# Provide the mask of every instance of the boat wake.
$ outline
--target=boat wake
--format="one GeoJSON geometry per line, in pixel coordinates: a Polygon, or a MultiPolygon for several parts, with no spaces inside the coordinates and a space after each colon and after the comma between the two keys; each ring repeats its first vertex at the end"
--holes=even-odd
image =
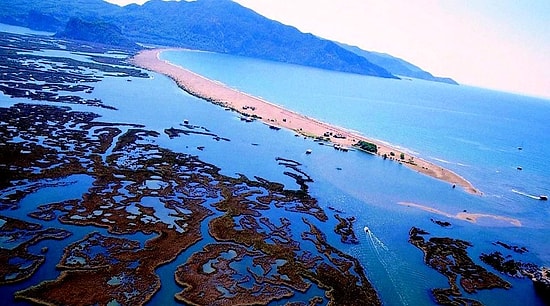
{"type": "Polygon", "coordinates": [[[388,251],[389,251],[388,247],[377,237],[372,233],[368,227],[366,227],[364,228],[366,235],[367,233],[368,238],[370,238],[372,244],[375,245],[383,250],[388,251]]]}
{"type": "Polygon", "coordinates": [[[403,306],[409,304],[404,297],[400,291],[401,286],[397,286],[397,281],[394,275],[398,275],[400,271],[400,267],[398,265],[399,261],[397,257],[367,226],[364,229],[368,241],[370,241],[376,257],[383,267],[390,280],[395,291],[399,297],[399,298],[403,306]]]}
{"type": "Polygon", "coordinates": [[[542,200],[546,199],[546,196],[539,196],[528,194],[524,192],[519,191],[514,189],[510,190],[514,193],[521,195],[537,200],[542,200]]]}

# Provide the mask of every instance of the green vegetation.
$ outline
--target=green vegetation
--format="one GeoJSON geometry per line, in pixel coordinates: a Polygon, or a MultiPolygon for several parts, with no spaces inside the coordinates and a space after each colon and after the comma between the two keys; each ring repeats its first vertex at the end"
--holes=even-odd
{"type": "Polygon", "coordinates": [[[356,146],[365,151],[376,154],[377,152],[377,148],[376,144],[371,143],[366,141],[361,140],[357,143],[353,145],[356,146]]]}
{"type": "Polygon", "coordinates": [[[92,42],[137,49],[140,47],[128,39],[123,35],[120,28],[111,23],[95,21],[97,22],[87,22],[78,18],[71,18],[67,23],[64,30],[56,34],[56,37],[87,41],[92,42]]]}

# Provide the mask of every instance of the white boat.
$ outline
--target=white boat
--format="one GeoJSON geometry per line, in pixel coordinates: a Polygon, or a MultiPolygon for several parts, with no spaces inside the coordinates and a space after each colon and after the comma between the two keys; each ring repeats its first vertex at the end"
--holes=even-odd
{"type": "Polygon", "coordinates": [[[369,229],[368,226],[365,226],[364,229],[365,233],[369,233],[369,229]]]}

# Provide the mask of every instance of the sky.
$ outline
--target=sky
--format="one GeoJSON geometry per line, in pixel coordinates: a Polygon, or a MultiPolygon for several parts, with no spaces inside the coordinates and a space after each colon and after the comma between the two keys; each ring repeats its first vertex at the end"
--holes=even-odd
{"type": "MultiPolygon", "coordinates": [[[[324,38],[357,46],[365,50],[387,53],[406,60],[437,76],[451,77],[460,83],[550,99],[550,1],[542,0],[380,0],[233,0],[267,17],[297,28],[302,32],[311,33],[324,38]]],[[[108,0],[121,6],[130,3],[141,4],[147,0],[108,0]]]]}

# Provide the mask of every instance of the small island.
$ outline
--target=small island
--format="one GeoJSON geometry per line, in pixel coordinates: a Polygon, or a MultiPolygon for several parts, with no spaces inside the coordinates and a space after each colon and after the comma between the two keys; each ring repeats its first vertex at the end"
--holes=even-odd
{"type": "Polygon", "coordinates": [[[431,291],[437,303],[444,305],[478,305],[478,301],[463,297],[460,287],[467,293],[473,293],[479,290],[498,288],[508,289],[511,288],[511,284],[480,266],[474,263],[467,253],[466,249],[472,246],[469,242],[463,240],[443,237],[432,237],[427,240],[425,238],[429,233],[419,228],[413,227],[409,233],[409,242],[424,252],[424,262],[437,271],[447,277],[450,288],[436,288],[431,291]]]}

